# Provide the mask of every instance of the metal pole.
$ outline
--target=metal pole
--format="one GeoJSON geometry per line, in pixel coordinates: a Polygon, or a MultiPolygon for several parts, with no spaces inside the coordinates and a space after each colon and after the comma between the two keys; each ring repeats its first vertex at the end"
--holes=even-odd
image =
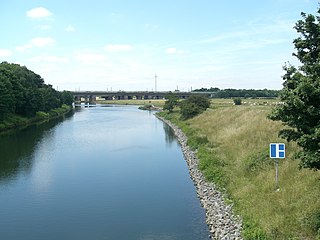
{"type": "Polygon", "coordinates": [[[155,93],[157,90],[157,75],[155,73],[155,93]]]}
{"type": "Polygon", "coordinates": [[[278,159],[274,160],[276,161],[276,191],[279,191],[278,174],[278,159]]]}

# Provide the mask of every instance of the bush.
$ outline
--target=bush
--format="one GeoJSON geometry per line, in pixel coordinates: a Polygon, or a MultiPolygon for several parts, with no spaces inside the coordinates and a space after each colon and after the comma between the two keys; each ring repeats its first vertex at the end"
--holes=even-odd
{"type": "Polygon", "coordinates": [[[38,120],[48,119],[49,118],[49,114],[41,111],[37,111],[39,112],[36,112],[36,117],[34,117],[38,120]]]}
{"type": "Polygon", "coordinates": [[[180,109],[181,117],[184,121],[185,120],[193,117],[201,113],[202,110],[195,104],[193,103],[189,103],[185,101],[180,104],[181,111],[180,109]]]}
{"type": "Polygon", "coordinates": [[[233,100],[235,105],[241,105],[242,104],[242,100],[240,98],[236,98],[234,99],[233,100]]]}
{"type": "Polygon", "coordinates": [[[181,102],[180,106],[181,112],[180,110],[181,116],[181,118],[184,120],[191,118],[201,113],[210,107],[210,102],[208,98],[204,96],[196,95],[192,95],[187,99],[182,102],[181,102]]]}
{"type": "Polygon", "coordinates": [[[252,240],[266,240],[268,239],[267,235],[264,230],[261,229],[258,225],[248,221],[245,221],[243,229],[242,234],[245,239],[252,240]]]}

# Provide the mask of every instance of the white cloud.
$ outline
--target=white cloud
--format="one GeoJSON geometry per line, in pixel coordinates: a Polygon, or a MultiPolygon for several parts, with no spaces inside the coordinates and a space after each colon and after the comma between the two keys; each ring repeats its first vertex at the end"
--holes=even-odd
{"type": "Polygon", "coordinates": [[[75,27],[71,25],[68,25],[66,29],[64,29],[68,32],[74,32],[75,31],[75,27]]]}
{"type": "Polygon", "coordinates": [[[34,38],[31,40],[31,44],[37,47],[40,47],[51,46],[55,44],[55,40],[53,38],[49,37],[36,37],[38,38],[34,38]]]}
{"type": "Polygon", "coordinates": [[[25,44],[21,46],[18,46],[15,48],[17,51],[24,52],[30,49],[35,46],[35,47],[39,47],[52,46],[54,45],[56,41],[53,38],[49,37],[36,37],[38,38],[33,38],[30,42],[25,44]]]}
{"type": "Polygon", "coordinates": [[[273,36],[279,34],[291,33],[294,32],[293,27],[294,23],[284,20],[278,19],[266,21],[265,19],[255,19],[246,24],[245,27],[239,30],[221,33],[217,35],[203,39],[197,42],[199,44],[210,44],[219,42],[224,43],[227,41],[232,41],[234,40],[239,41],[239,39],[247,39],[251,40],[258,36],[273,36]]]}
{"type": "Polygon", "coordinates": [[[102,54],[91,52],[85,51],[81,51],[77,53],[76,52],[75,59],[81,63],[89,65],[98,63],[99,62],[106,62],[107,60],[106,56],[102,54]]]}
{"type": "Polygon", "coordinates": [[[104,47],[104,50],[108,52],[115,52],[128,51],[133,49],[133,46],[128,44],[109,44],[104,47]]]}
{"type": "Polygon", "coordinates": [[[35,56],[37,57],[30,58],[29,61],[34,62],[45,62],[60,63],[64,63],[69,62],[69,58],[67,57],[51,56],[35,56]]]}
{"type": "Polygon", "coordinates": [[[50,11],[43,7],[36,7],[38,8],[34,8],[28,11],[27,12],[27,16],[31,18],[45,18],[49,17],[53,15],[50,11]]]}
{"type": "Polygon", "coordinates": [[[177,49],[175,48],[168,48],[164,51],[168,54],[173,54],[177,52],[177,49]]]}
{"type": "Polygon", "coordinates": [[[0,49],[0,57],[8,57],[12,55],[12,51],[8,49],[0,49]]]}
{"type": "Polygon", "coordinates": [[[175,48],[168,48],[164,51],[168,54],[182,54],[185,52],[183,50],[179,50],[175,48]]]}
{"type": "Polygon", "coordinates": [[[21,46],[17,46],[16,49],[18,51],[24,52],[31,48],[32,48],[32,44],[29,43],[21,46]]]}

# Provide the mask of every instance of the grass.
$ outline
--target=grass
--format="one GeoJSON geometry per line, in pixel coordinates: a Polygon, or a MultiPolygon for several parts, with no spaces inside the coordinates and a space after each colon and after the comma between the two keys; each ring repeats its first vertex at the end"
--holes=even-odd
{"type": "MultiPolygon", "coordinates": [[[[151,104],[157,107],[163,107],[165,102],[165,99],[152,99],[140,100],[133,99],[129,100],[98,100],[97,103],[106,104],[128,105],[139,105],[141,106],[151,104]]],[[[249,105],[259,106],[272,105],[276,105],[274,104],[280,100],[274,99],[242,99],[242,105],[251,106],[249,105]]],[[[218,98],[220,99],[212,99],[211,102],[214,107],[220,107],[233,106],[233,103],[234,105],[233,99],[222,99],[218,98]]]]}
{"type": "Polygon", "coordinates": [[[188,136],[191,146],[198,149],[198,157],[200,161],[200,168],[208,180],[213,181],[219,185],[226,195],[233,202],[236,212],[241,215],[244,221],[243,236],[247,239],[316,239],[320,237],[318,231],[320,220],[320,173],[305,169],[299,170],[298,161],[292,158],[297,149],[297,145],[293,143],[288,143],[277,137],[278,132],[282,127],[281,123],[268,120],[266,117],[275,101],[266,104],[261,101],[256,105],[249,103],[244,105],[236,106],[226,100],[213,100],[212,107],[202,114],[192,119],[185,121],[181,121],[177,112],[172,114],[162,113],[165,117],[169,118],[180,127],[188,136]],[[275,172],[274,161],[268,157],[270,142],[285,142],[287,159],[279,161],[279,179],[280,191],[275,191],[275,172]]]}

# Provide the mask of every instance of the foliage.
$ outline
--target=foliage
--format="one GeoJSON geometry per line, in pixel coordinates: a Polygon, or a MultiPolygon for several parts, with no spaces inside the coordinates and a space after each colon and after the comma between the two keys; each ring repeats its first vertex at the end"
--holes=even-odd
{"type": "Polygon", "coordinates": [[[203,112],[208,108],[210,107],[210,102],[208,98],[204,96],[197,95],[193,95],[188,98],[180,103],[180,111],[182,119],[188,119],[193,117],[203,112]]]}
{"type": "Polygon", "coordinates": [[[197,92],[209,92],[211,93],[213,98],[258,98],[256,97],[263,98],[274,98],[278,97],[280,91],[278,90],[272,90],[264,89],[260,90],[252,89],[226,89],[212,88],[212,87],[208,89],[206,88],[196,89],[192,91],[197,92]]]}
{"type": "Polygon", "coordinates": [[[235,105],[241,105],[242,104],[242,100],[240,98],[236,98],[234,99],[233,100],[235,105]]]}
{"type": "Polygon", "coordinates": [[[152,104],[147,104],[143,106],[140,106],[139,109],[141,110],[152,110],[153,106],[152,104]]]}
{"type": "Polygon", "coordinates": [[[166,99],[165,103],[163,107],[163,110],[169,110],[167,111],[172,112],[175,106],[177,106],[178,102],[178,98],[172,93],[169,93],[166,97],[167,101],[166,99]]]}
{"type": "Polygon", "coordinates": [[[242,232],[244,239],[251,240],[266,240],[270,239],[267,235],[258,225],[258,224],[251,223],[250,221],[245,221],[244,228],[242,232]]]}
{"type": "Polygon", "coordinates": [[[24,66],[21,66],[17,64],[10,64],[6,62],[2,62],[0,65],[0,121],[4,121],[13,115],[17,115],[30,118],[36,116],[40,118],[45,116],[40,112],[49,112],[53,109],[59,108],[64,104],[71,105],[73,101],[72,93],[67,91],[59,92],[52,88],[52,86],[45,84],[41,76],[31,71],[24,66]]]}
{"type": "MultiPolygon", "coordinates": [[[[295,28],[300,36],[293,41],[297,52],[294,54],[303,65],[297,68],[288,64],[283,68],[286,72],[283,77],[284,81],[283,85],[283,89],[280,96],[284,104],[276,108],[269,116],[270,119],[282,122],[289,127],[280,131],[279,135],[289,141],[295,141],[303,149],[296,155],[301,161],[300,166],[316,170],[320,170],[320,40],[320,16],[309,15],[302,13],[302,19],[296,23],[295,28]]],[[[317,13],[320,14],[320,7],[317,13]]]]}
{"type": "Polygon", "coordinates": [[[36,119],[42,120],[47,119],[49,118],[49,114],[41,111],[37,111],[39,112],[36,112],[36,119]]]}

